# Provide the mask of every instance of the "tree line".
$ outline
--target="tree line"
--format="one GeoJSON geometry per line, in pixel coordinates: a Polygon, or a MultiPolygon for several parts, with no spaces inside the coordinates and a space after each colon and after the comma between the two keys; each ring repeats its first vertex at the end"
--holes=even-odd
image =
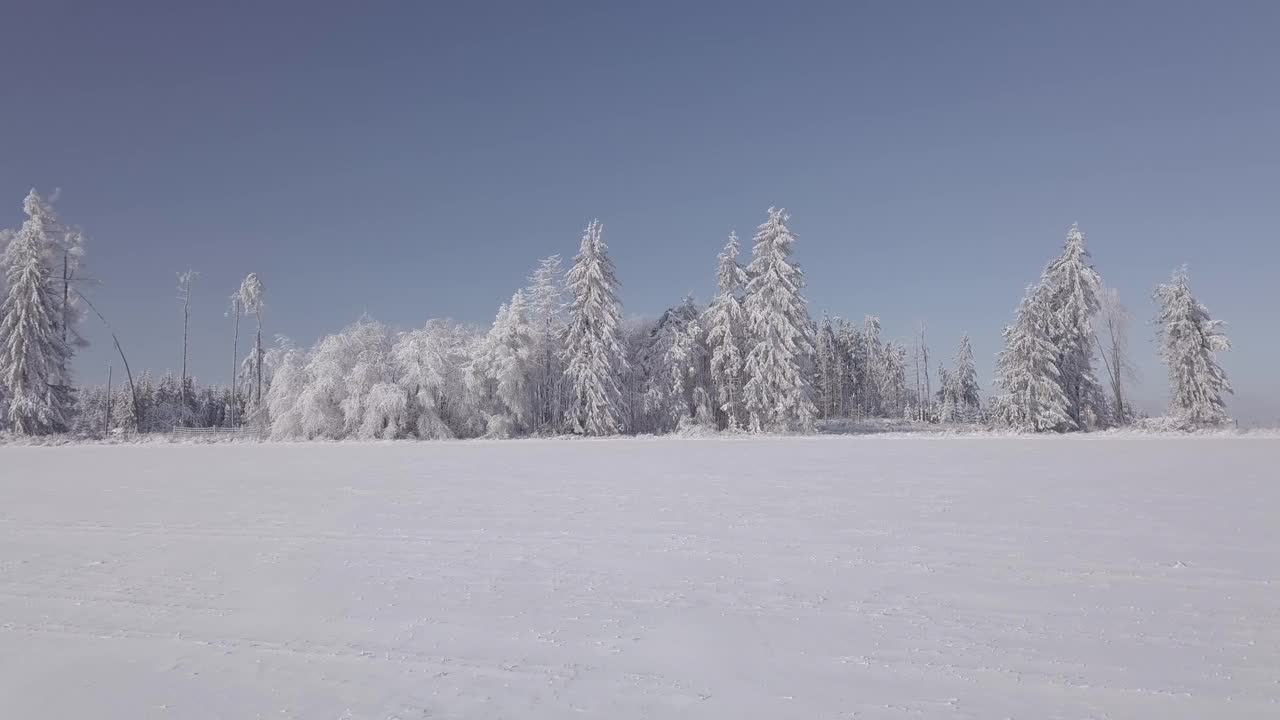
{"type": "MultiPolygon", "coordinates": [[[[504,437],[553,434],[604,435],[702,430],[756,432],[812,432],[826,422],[849,418],[884,418],[1006,427],[1031,432],[1089,431],[1129,423],[1136,417],[1124,394],[1129,369],[1126,312],[1092,266],[1079,228],[1071,227],[1062,254],[1047,265],[1039,281],[1027,289],[998,357],[994,396],[983,402],[969,336],[962,337],[948,365],[931,363],[923,324],[910,343],[882,340],[879,319],[812,318],[804,295],[805,275],[793,256],[796,240],[785,211],[771,208],[752,239],[750,261],[743,264],[738,237],[731,233],[715,264],[716,293],[704,308],[689,296],[654,319],[623,319],[614,266],[599,221],[589,222],[567,272],[558,256],[543,258],[486,329],[436,319],[415,330],[397,331],[367,316],[304,349],[282,337],[269,348],[263,345],[264,286],[258,275],[250,273],[230,297],[232,376],[228,385],[201,385],[187,373],[192,270],[177,274],[183,321],[181,375],[133,374],[121,339],[111,333],[126,375],[117,386],[75,388],[71,368],[87,309],[106,324],[88,297],[83,233],[59,221],[52,207],[33,190],[25,200],[23,226],[3,233],[4,300],[0,307],[0,427],[18,434],[158,432],[178,427],[257,427],[277,439],[504,437]],[[248,355],[241,357],[241,318],[255,319],[248,355]],[[1106,371],[1105,385],[1094,369],[1099,358],[1106,371]]],[[[1186,426],[1227,423],[1223,396],[1232,390],[1215,356],[1229,347],[1221,326],[1191,294],[1184,269],[1155,291],[1161,357],[1170,370],[1170,415],[1186,426]]]]}

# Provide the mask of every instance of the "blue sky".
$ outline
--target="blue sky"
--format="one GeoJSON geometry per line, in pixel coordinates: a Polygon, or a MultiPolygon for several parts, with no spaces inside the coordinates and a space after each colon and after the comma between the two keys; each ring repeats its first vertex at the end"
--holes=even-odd
{"type": "MultiPolygon", "coordinates": [[[[731,228],[747,239],[772,204],[789,209],[814,314],[881,315],[887,337],[904,337],[926,319],[935,356],[949,356],[961,332],[972,334],[984,387],[989,388],[991,360],[1023,289],[1058,250],[1070,223],[1079,222],[1104,280],[1118,288],[1137,317],[1132,345],[1143,375],[1138,394],[1153,411],[1161,406],[1166,384],[1150,343],[1151,289],[1184,261],[1200,298],[1229,324],[1236,349],[1224,361],[1238,391],[1232,409],[1247,421],[1280,419],[1276,312],[1280,305],[1280,4],[1268,2],[528,3],[122,3],[32,3],[8,14],[0,64],[7,101],[0,117],[0,226],[17,226],[26,190],[62,188],[58,212],[87,232],[96,302],[118,328],[134,364],[161,371],[180,366],[181,316],[173,273],[190,267],[200,271],[193,308],[193,368],[205,380],[224,381],[230,366],[230,323],[222,314],[227,296],[246,272],[259,271],[268,289],[267,331],[308,343],[367,312],[396,326],[417,326],[432,316],[486,323],[544,254],[572,255],[585,222],[599,216],[618,265],[626,313],[652,315],[690,291],[705,299],[713,289],[715,256],[731,228]]],[[[109,341],[92,322],[78,370],[85,382],[102,382],[111,359],[109,341]]]]}

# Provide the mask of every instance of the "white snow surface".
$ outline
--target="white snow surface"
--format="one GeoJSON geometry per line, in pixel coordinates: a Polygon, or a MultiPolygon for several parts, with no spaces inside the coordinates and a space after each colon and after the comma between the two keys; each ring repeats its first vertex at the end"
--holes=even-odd
{"type": "Polygon", "coordinates": [[[805,718],[1277,718],[1280,709],[1280,439],[1243,437],[817,438],[0,447],[0,717],[7,718],[805,718]]]}

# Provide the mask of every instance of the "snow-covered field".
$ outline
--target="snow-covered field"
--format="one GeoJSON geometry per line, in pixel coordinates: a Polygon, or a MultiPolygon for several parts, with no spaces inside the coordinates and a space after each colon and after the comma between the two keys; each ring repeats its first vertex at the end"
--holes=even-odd
{"type": "Polygon", "coordinates": [[[367,444],[0,447],[0,718],[734,718],[1280,718],[1280,440],[1256,438],[873,438],[665,439],[367,444]]]}

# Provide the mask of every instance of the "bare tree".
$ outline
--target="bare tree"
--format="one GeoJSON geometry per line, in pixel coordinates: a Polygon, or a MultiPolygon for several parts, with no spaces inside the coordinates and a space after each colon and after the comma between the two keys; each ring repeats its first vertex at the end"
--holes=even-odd
{"type": "Polygon", "coordinates": [[[1125,401],[1125,381],[1137,382],[1137,373],[1129,355],[1128,335],[1131,316],[1121,301],[1117,289],[1104,287],[1099,297],[1100,307],[1098,315],[1101,327],[1101,336],[1095,328],[1094,340],[1098,347],[1108,374],[1112,397],[1114,420],[1119,425],[1129,424],[1133,417],[1133,410],[1125,401]]]}
{"type": "Polygon", "coordinates": [[[227,411],[227,424],[233,426],[238,423],[238,418],[235,417],[239,395],[238,390],[239,359],[238,350],[238,341],[240,320],[243,310],[243,306],[239,289],[230,296],[230,304],[226,314],[233,316],[234,320],[233,345],[233,370],[230,380],[230,392],[229,405],[227,411]]]}
{"type": "Polygon", "coordinates": [[[183,303],[183,348],[180,393],[181,415],[185,418],[189,405],[187,393],[188,357],[190,294],[192,281],[198,276],[197,272],[189,269],[177,275],[179,285],[178,289],[181,294],[179,298],[183,303]]]}
{"type": "Polygon", "coordinates": [[[264,290],[263,285],[256,273],[250,273],[242,282],[239,295],[240,302],[245,312],[253,314],[257,324],[254,361],[255,383],[253,394],[254,412],[260,412],[262,405],[262,363],[263,359],[262,340],[262,322],[263,296],[264,290]]]}

